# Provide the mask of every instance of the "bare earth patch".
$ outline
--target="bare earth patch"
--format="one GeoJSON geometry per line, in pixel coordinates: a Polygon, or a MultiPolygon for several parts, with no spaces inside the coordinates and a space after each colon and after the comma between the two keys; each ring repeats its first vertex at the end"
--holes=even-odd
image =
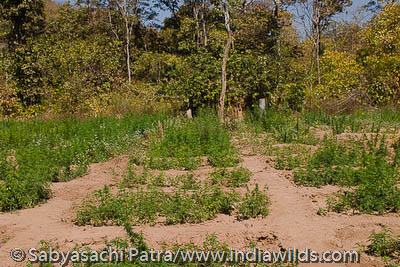
{"type": "MultiPolygon", "coordinates": [[[[379,231],[382,224],[393,229],[396,234],[400,233],[400,214],[391,214],[383,216],[363,215],[351,216],[342,214],[328,213],[325,217],[317,214],[319,208],[323,207],[325,195],[337,191],[336,187],[330,186],[319,188],[298,187],[291,180],[288,172],[272,169],[267,157],[257,156],[245,156],[242,165],[254,173],[248,187],[253,188],[257,182],[261,188],[267,186],[270,199],[270,213],[267,217],[242,221],[233,216],[219,215],[215,219],[198,224],[142,226],[134,227],[134,231],[142,231],[148,244],[154,248],[161,248],[162,244],[189,243],[201,244],[208,234],[215,234],[220,241],[235,249],[244,249],[253,244],[262,249],[274,249],[294,247],[300,249],[309,248],[318,252],[326,250],[358,250],[356,243],[365,243],[372,230],[379,231]]],[[[123,227],[110,226],[96,227],[89,226],[79,227],[73,224],[74,209],[88,193],[116,183],[115,173],[125,169],[128,161],[128,157],[120,157],[105,163],[92,164],[87,175],[69,182],[52,184],[53,197],[45,204],[13,213],[0,214],[0,258],[1,266],[17,266],[9,257],[9,253],[12,248],[21,248],[26,250],[32,247],[39,248],[40,239],[59,245],[63,250],[71,249],[76,245],[87,245],[93,249],[102,248],[105,239],[110,240],[118,236],[125,236],[123,227]]],[[[346,265],[336,264],[334,266],[385,266],[380,260],[362,254],[361,264],[346,265]]],[[[194,173],[204,179],[210,170],[210,167],[203,167],[194,173]]],[[[169,171],[168,175],[182,174],[181,172],[169,171]]]]}

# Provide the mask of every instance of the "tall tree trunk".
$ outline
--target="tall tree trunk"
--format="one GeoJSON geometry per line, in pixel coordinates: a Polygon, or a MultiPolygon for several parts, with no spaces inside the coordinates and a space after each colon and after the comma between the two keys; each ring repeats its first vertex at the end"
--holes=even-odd
{"type": "Polygon", "coordinates": [[[313,30],[312,28],[313,44],[313,52],[315,53],[315,57],[317,70],[317,74],[318,84],[322,83],[321,82],[320,73],[320,45],[321,25],[321,20],[320,7],[319,0],[314,0],[313,3],[313,13],[312,24],[313,30]]]}
{"type": "Polygon", "coordinates": [[[199,9],[196,4],[195,6],[194,4],[193,10],[194,16],[196,23],[196,34],[195,39],[197,47],[199,47],[200,40],[200,36],[199,32],[200,32],[199,28],[200,28],[198,16],[199,14],[199,9]]]}
{"type": "Polygon", "coordinates": [[[131,83],[131,76],[130,59],[130,38],[129,40],[127,36],[126,45],[126,60],[128,75],[128,81],[130,85],[131,83]]]}
{"type": "Polygon", "coordinates": [[[206,17],[205,14],[207,10],[206,0],[203,0],[202,7],[202,13],[201,17],[202,23],[203,36],[204,46],[206,47],[208,42],[207,37],[206,21],[206,17]]]}
{"type": "MultiPolygon", "coordinates": [[[[126,60],[128,75],[128,81],[130,85],[131,83],[131,76],[130,59],[130,46],[131,32],[131,28],[130,26],[128,17],[129,15],[127,10],[125,10],[125,18],[126,36],[126,60]]],[[[127,7],[126,0],[125,2],[125,6],[127,7]]]]}
{"type": "Polygon", "coordinates": [[[227,71],[226,71],[229,52],[232,40],[232,34],[230,26],[230,20],[229,11],[227,7],[225,5],[224,10],[225,20],[225,24],[228,35],[221,66],[222,73],[221,82],[221,90],[219,102],[219,113],[220,121],[223,122],[225,114],[224,113],[225,104],[225,100],[227,88],[227,71]]]}
{"type": "Polygon", "coordinates": [[[279,15],[282,3],[281,4],[281,0],[274,0],[274,6],[275,4],[274,11],[274,18],[277,24],[277,26],[279,30],[279,34],[276,41],[277,46],[278,64],[278,82],[280,85],[281,81],[281,60],[282,62],[281,55],[281,45],[280,26],[279,15]]]}
{"type": "MultiPolygon", "coordinates": [[[[316,47],[316,56],[317,70],[318,84],[321,84],[320,65],[320,43],[321,45],[320,38],[321,33],[320,28],[320,23],[318,23],[317,26],[316,47]]],[[[318,22],[319,20],[319,15],[318,17],[318,22]]]]}

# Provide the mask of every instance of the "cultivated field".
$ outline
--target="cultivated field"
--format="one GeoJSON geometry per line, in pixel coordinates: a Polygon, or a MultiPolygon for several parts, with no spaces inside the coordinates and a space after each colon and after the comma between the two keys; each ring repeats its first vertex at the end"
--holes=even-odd
{"type": "MultiPolygon", "coordinates": [[[[332,266],[400,266],[400,113],[389,111],[364,112],[347,115],[328,115],[322,112],[306,112],[297,114],[271,111],[248,113],[243,121],[222,124],[211,111],[203,111],[192,119],[162,115],[148,115],[78,120],[20,122],[0,122],[0,266],[16,266],[8,254],[12,248],[20,248],[26,251],[32,247],[46,250],[49,246],[63,250],[84,249],[101,250],[108,246],[117,247],[129,246],[144,249],[176,249],[223,250],[228,248],[248,250],[254,247],[277,251],[295,247],[301,250],[307,247],[317,252],[339,250],[358,250],[361,254],[361,262],[352,264],[337,263],[332,266]]],[[[190,266],[220,266],[212,263],[190,264],[190,266]]],[[[296,266],[296,264],[279,264],[273,266],[296,266]]],[[[137,262],[118,266],[141,265],[137,262]]],[[[171,265],[164,263],[153,263],[158,266],[171,265]]],[[[105,266],[99,263],[85,266],[105,266]]],[[[324,264],[309,264],[317,267],[324,264]]]]}

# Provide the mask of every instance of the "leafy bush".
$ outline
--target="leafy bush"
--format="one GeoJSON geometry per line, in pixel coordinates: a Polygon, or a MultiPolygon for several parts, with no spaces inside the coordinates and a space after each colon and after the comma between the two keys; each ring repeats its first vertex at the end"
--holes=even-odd
{"type": "Polygon", "coordinates": [[[155,190],[146,192],[140,190],[133,193],[124,189],[119,191],[117,195],[112,194],[109,188],[105,187],[104,189],[95,191],[82,202],[77,212],[75,223],[78,225],[84,225],[89,224],[97,226],[109,223],[115,223],[118,225],[123,225],[126,223],[140,224],[147,223],[154,223],[158,216],[162,205],[166,199],[166,195],[160,191],[155,190]]]}
{"type": "Polygon", "coordinates": [[[181,168],[192,170],[197,168],[201,162],[200,157],[207,156],[209,161],[213,166],[222,167],[235,166],[238,162],[237,153],[233,145],[230,140],[230,134],[223,124],[220,123],[216,115],[210,111],[200,112],[200,114],[192,119],[171,121],[171,123],[164,126],[164,136],[159,139],[155,139],[151,142],[150,147],[146,154],[147,158],[143,159],[137,158],[135,154],[131,161],[140,164],[144,164],[152,168],[164,169],[181,168]]]}
{"type": "Polygon", "coordinates": [[[195,190],[200,188],[195,176],[193,173],[189,173],[187,174],[178,176],[178,177],[175,178],[178,179],[182,184],[181,188],[185,190],[195,190]]]}
{"type": "Polygon", "coordinates": [[[316,144],[317,140],[311,135],[310,136],[309,125],[306,125],[304,121],[301,117],[295,116],[292,112],[288,111],[276,111],[271,109],[267,109],[262,112],[255,111],[247,113],[246,120],[247,124],[251,125],[258,131],[266,132],[272,134],[275,139],[279,142],[284,143],[293,143],[316,144]]]}
{"type": "Polygon", "coordinates": [[[378,233],[377,234],[374,230],[373,232],[369,237],[368,241],[371,242],[369,243],[367,252],[368,254],[382,257],[393,256],[397,253],[400,253],[400,237],[399,235],[396,239],[393,235],[392,237],[392,230],[386,227],[383,227],[383,231],[378,233]]]}
{"type": "Polygon", "coordinates": [[[354,185],[352,181],[353,177],[352,176],[356,170],[352,168],[356,166],[357,159],[359,159],[362,148],[358,146],[353,147],[353,149],[348,149],[345,145],[340,145],[333,140],[325,139],[323,146],[312,155],[308,160],[305,169],[299,169],[294,174],[294,180],[296,183],[315,186],[319,186],[329,184],[354,185]]]}
{"type": "Polygon", "coordinates": [[[38,120],[28,122],[22,121],[0,121],[0,168],[2,175],[0,179],[0,211],[8,211],[36,205],[50,197],[49,183],[70,180],[85,173],[89,164],[106,160],[113,156],[128,150],[143,134],[145,130],[153,127],[153,122],[164,117],[160,115],[126,115],[120,119],[102,117],[84,120],[70,119],[44,121],[38,120]]]}
{"type": "Polygon", "coordinates": [[[266,193],[259,190],[258,183],[255,188],[251,191],[250,192],[247,188],[247,192],[241,203],[238,208],[238,213],[242,219],[257,218],[255,217],[260,216],[264,217],[268,215],[269,211],[268,209],[269,201],[268,197],[266,193]]]}
{"type": "Polygon", "coordinates": [[[274,150],[271,155],[276,157],[276,162],[274,167],[279,170],[293,170],[304,166],[311,156],[310,149],[304,146],[300,145],[291,145],[291,146],[275,148],[275,152],[274,150]]]}
{"type": "Polygon", "coordinates": [[[214,184],[212,185],[218,184],[230,187],[239,187],[243,184],[247,183],[250,179],[251,175],[251,173],[247,168],[241,167],[240,168],[229,170],[225,168],[216,170],[210,174],[211,180],[211,184],[214,184]]]}
{"type": "Polygon", "coordinates": [[[214,218],[216,214],[231,214],[233,210],[234,205],[238,200],[237,194],[222,191],[219,187],[213,188],[201,188],[193,189],[193,192],[188,192],[180,189],[173,193],[168,194],[158,189],[154,188],[149,191],[138,190],[134,191],[121,187],[117,194],[112,194],[107,186],[104,189],[95,191],[84,200],[77,211],[77,215],[75,220],[76,224],[81,225],[89,224],[97,226],[109,223],[114,223],[118,225],[123,225],[124,223],[137,224],[155,223],[158,218],[164,217],[167,224],[197,223],[214,218]]]}
{"type": "Polygon", "coordinates": [[[383,227],[383,231],[378,233],[374,232],[368,237],[369,244],[366,249],[366,253],[370,255],[382,257],[387,263],[393,263],[387,266],[391,266],[395,267],[400,265],[400,235],[396,238],[392,233],[391,229],[387,228],[388,227],[383,227]]]}
{"type": "MultiPolygon", "coordinates": [[[[367,213],[380,212],[378,213],[391,212],[397,212],[400,208],[400,189],[397,187],[399,170],[397,156],[392,159],[387,149],[384,136],[380,140],[378,136],[370,140],[367,140],[366,145],[362,142],[354,145],[350,148],[340,145],[335,142],[326,140],[323,147],[313,154],[313,156],[309,159],[305,168],[297,170],[294,175],[294,181],[299,184],[318,186],[329,184],[335,184],[348,187],[355,187],[353,190],[340,193],[334,198],[329,199],[328,203],[330,209],[338,212],[350,209],[356,209],[362,212],[367,213]]],[[[398,149],[395,154],[398,155],[398,149]]]]}
{"type": "Polygon", "coordinates": [[[342,98],[346,96],[350,93],[359,88],[361,77],[360,69],[362,68],[351,53],[326,50],[321,58],[321,85],[318,85],[315,89],[315,96],[322,100],[342,98]]]}

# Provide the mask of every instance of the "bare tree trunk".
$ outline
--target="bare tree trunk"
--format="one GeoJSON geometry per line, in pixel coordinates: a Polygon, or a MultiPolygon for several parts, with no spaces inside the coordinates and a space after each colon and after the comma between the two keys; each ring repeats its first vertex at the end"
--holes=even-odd
{"type": "MultiPolygon", "coordinates": [[[[316,48],[316,56],[317,70],[318,84],[321,84],[320,66],[320,32],[320,27],[318,22],[317,29],[317,34],[316,41],[317,39],[316,48]]],[[[319,21],[319,16],[318,19],[319,21]]]]}
{"type": "Polygon", "coordinates": [[[309,101],[310,103],[310,107],[312,106],[312,102],[313,86],[313,77],[314,61],[314,44],[313,42],[313,47],[311,52],[311,56],[310,73],[310,97],[309,101]]]}
{"type": "Polygon", "coordinates": [[[126,20],[126,60],[128,75],[128,81],[130,85],[131,83],[131,76],[130,59],[130,30],[128,20],[126,20]]]}
{"type": "MultiPolygon", "coordinates": [[[[110,27],[117,40],[125,38],[125,49],[124,47],[126,58],[126,66],[128,75],[128,79],[129,85],[132,81],[132,75],[130,57],[130,44],[132,37],[133,27],[138,17],[137,14],[138,10],[136,6],[132,6],[133,2],[129,0],[122,0],[116,1],[108,0],[108,14],[110,27]],[[117,28],[113,26],[111,10],[115,7],[121,17],[121,18],[125,23],[125,32],[122,36],[126,37],[120,37],[116,29],[117,28]]],[[[137,2],[134,4],[137,5],[137,2]]]]}
{"type": "Polygon", "coordinates": [[[206,47],[208,42],[207,37],[206,20],[206,18],[205,13],[207,9],[206,0],[203,0],[202,7],[202,17],[201,15],[202,24],[203,36],[204,46],[206,47]]]}
{"type": "Polygon", "coordinates": [[[219,102],[219,111],[220,121],[223,122],[225,114],[224,113],[225,101],[227,86],[227,73],[226,69],[229,52],[232,40],[232,34],[230,26],[230,20],[229,11],[227,7],[225,5],[224,10],[225,20],[225,24],[228,35],[222,62],[221,68],[222,72],[221,83],[221,92],[219,102]]]}
{"type": "MultiPolygon", "coordinates": [[[[278,63],[278,82],[280,85],[281,79],[281,42],[280,33],[279,31],[279,35],[277,38],[277,45],[278,63]]],[[[274,17],[276,21],[278,27],[280,27],[279,22],[279,13],[282,5],[281,0],[274,0],[274,6],[275,4],[274,11],[274,17]]]]}
{"type": "Polygon", "coordinates": [[[318,84],[321,84],[320,71],[320,36],[321,32],[320,25],[321,21],[320,16],[320,11],[319,0],[314,0],[313,3],[313,13],[312,24],[313,30],[312,28],[313,42],[313,49],[315,53],[315,57],[317,70],[317,74],[318,84]]]}
{"type": "Polygon", "coordinates": [[[196,34],[195,38],[197,47],[199,47],[200,38],[199,35],[199,29],[200,27],[198,18],[199,12],[199,8],[195,5],[194,4],[193,10],[194,16],[196,23],[196,34]]]}

